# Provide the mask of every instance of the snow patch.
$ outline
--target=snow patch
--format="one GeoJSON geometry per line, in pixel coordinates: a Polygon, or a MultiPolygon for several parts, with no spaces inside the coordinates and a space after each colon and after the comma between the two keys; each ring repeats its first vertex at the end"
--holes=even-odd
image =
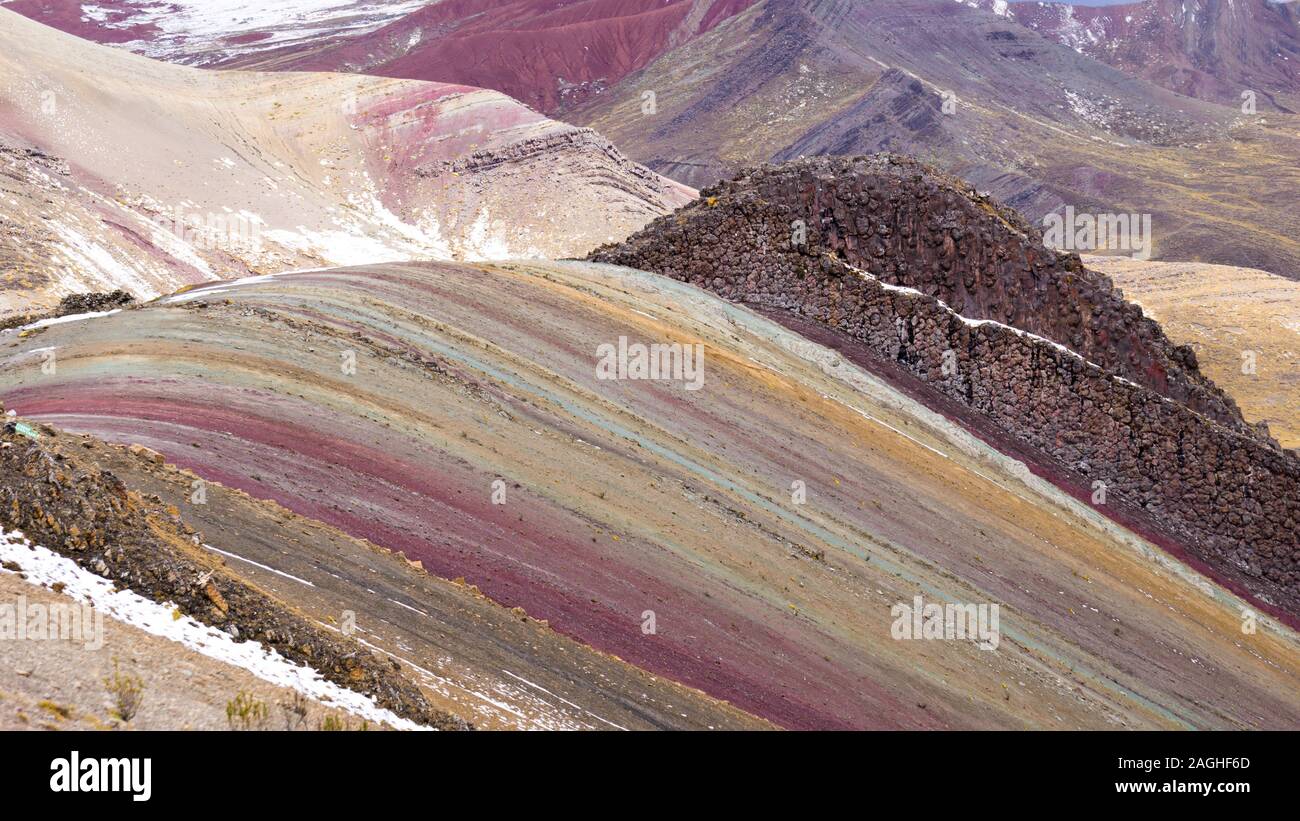
{"type": "Polygon", "coordinates": [[[46,586],[63,583],[63,593],[117,620],[158,636],[175,641],[207,657],[242,668],[272,684],[293,689],[320,702],[339,707],[368,720],[407,730],[427,730],[432,729],[400,717],[379,706],[369,697],[327,681],[313,668],[296,665],[275,651],[252,641],[237,642],[228,634],[182,614],[178,619],[175,609],[144,598],[129,589],[115,590],[111,582],[84,569],[70,560],[44,547],[32,545],[20,531],[5,532],[0,528],[0,560],[15,562],[31,583],[46,586]]]}
{"type": "Polygon", "coordinates": [[[407,0],[399,2],[376,0],[281,0],[271,3],[260,0],[171,0],[164,4],[153,0],[120,0],[110,6],[91,3],[81,5],[83,15],[99,21],[106,30],[134,30],[152,27],[159,33],[151,40],[136,40],[115,45],[155,58],[202,64],[277,47],[296,42],[303,43],[337,35],[355,36],[373,31],[426,5],[428,0],[407,0]],[[235,34],[264,33],[264,38],[246,44],[232,45],[226,41],[235,34]]]}
{"type": "Polygon", "coordinates": [[[44,319],[21,326],[20,331],[32,330],[60,324],[107,316],[119,313],[122,309],[118,308],[107,311],[97,312],[89,312],[44,319]]]}

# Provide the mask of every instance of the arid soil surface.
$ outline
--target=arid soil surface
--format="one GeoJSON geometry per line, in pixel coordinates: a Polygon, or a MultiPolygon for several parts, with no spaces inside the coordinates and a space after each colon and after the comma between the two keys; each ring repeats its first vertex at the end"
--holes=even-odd
{"type": "MultiPolygon", "coordinates": [[[[361,729],[363,720],[334,704],[324,704],[310,699],[296,700],[294,690],[269,684],[241,667],[216,661],[169,640],[104,616],[102,644],[75,640],[3,640],[4,665],[0,665],[0,730],[46,729],[131,730],[319,729],[330,716],[345,728],[361,729]],[[115,712],[118,703],[105,683],[116,675],[139,679],[141,698],[138,711],[124,722],[115,712]],[[244,722],[227,718],[227,705],[242,697],[266,707],[265,717],[244,722]]],[[[28,606],[79,606],[69,597],[22,580],[19,571],[0,571],[0,605],[25,601],[28,606]]],[[[366,729],[381,729],[371,722],[366,729]]]]}
{"type": "MultiPolygon", "coordinates": [[[[23,417],[155,449],[169,462],[417,560],[434,576],[457,579],[556,631],[786,727],[1300,727],[1300,645],[1294,631],[1262,613],[1258,633],[1243,633],[1242,600],[827,349],[687,285],[621,268],[579,263],[429,264],[294,273],[202,287],[142,308],[0,337],[0,397],[23,417]],[[992,652],[969,641],[893,640],[891,608],[918,595],[927,601],[1001,604],[1001,644],[992,652]],[[597,346],[629,341],[704,344],[704,381],[697,391],[678,381],[598,380],[597,346]],[[41,371],[47,349],[55,351],[56,371],[41,371]]],[[[459,618],[431,592],[444,584],[385,581],[359,553],[334,553],[315,537],[292,542],[262,530],[266,519],[221,508],[230,492],[211,488],[206,506],[186,502],[184,481],[131,473],[197,521],[206,543],[272,569],[227,561],[323,621],[345,609],[389,619],[358,618],[392,652],[419,664],[445,646],[449,669],[467,651],[465,666],[488,680],[529,679],[519,690],[629,726],[607,707],[620,701],[599,672],[586,679],[539,654],[534,669],[558,671],[548,679],[467,650],[436,625],[459,618]]],[[[282,533],[310,525],[284,514],[282,533]]],[[[514,637],[500,650],[526,658],[514,637]]],[[[474,698],[449,687],[447,700],[474,698]]]]}
{"type": "Polygon", "coordinates": [[[1088,257],[1087,266],[1109,275],[1131,300],[1141,305],[1147,314],[1157,320],[1174,341],[1194,347],[1203,371],[1233,396],[1249,421],[1266,423],[1283,448],[1300,448],[1300,283],[1257,270],[1195,263],[1137,261],[1120,257],[1088,257]]]}

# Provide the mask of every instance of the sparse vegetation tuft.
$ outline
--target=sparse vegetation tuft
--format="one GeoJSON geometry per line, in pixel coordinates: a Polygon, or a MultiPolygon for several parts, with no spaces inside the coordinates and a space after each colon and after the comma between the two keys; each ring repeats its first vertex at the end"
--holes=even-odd
{"type": "Polygon", "coordinates": [[[300,730],[306,728],[310,702],[304,695],[295,691],[290,702],[278,702],[283,714],[285,725],[285,730],[289,731],[300,730]]]}
{"type": "Polygon", "coordinates": [[[351,719],[333,714],[329,714],[318,720],[317,731],[366,731],[370,729],[368,720],[362,719],[355,725],[351,719]]]}
{"type": "Polygon", "coordinates": [[[245,691],[240,691],[233,700],[227,702],[226,711],[227,720],[231,730],[256,730],[265,729],[269,720],[269,709],[266,703],[255,699],[253,695],[245,691]]]}
{"type": "Polygon", "coordinates": [[[113,661],[113,673],[102,680],[112,700],[111,714],[113,718],[125,723],[131,721],[138,713],[143,701],[144,683],[139,676],[132,674],[123,674],[120,670],[119,660],[115,657],[113,661]]]}

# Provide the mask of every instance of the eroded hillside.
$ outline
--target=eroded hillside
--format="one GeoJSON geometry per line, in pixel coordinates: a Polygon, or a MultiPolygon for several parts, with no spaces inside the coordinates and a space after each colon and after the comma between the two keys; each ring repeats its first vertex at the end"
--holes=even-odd
{"type": "MultiPolygon", "coordinates": [[[[578,263],[461,264],[428,263],[303,272],[204,286],[144,307],[0,337],[0,396],[23,417],[154,449],[179,467],[417,560],[433,575],[457,579],[561,633],[786,727],[1083,727],[1294,726],[1300,719],[1293,683],[1300,660],[1291,630],[1261,612],[1263,629],[1247,640],[1238,627],[1243,600],[1042,479],[843,355],[690,285],[622,268],[578,263]],[[1003,608],[997,653],[970,642],[891,641],[892,607],[920,595],[929,600],[997,603],[1003,608]],[[601,378],[600,345],[617,346],[627,344],[703,344],[700,381],[601,378]]],[[[238,552],[272,570],[250,569],[282,590],[302,590],[273,572],[328,582],[346,596],[351,562],[315,569],[310,539],[284,543],[238,536],[238,552]]],[[[422,649],[443,616],[428,591],[384,587],[402,606],[381,607],[403,644],[422,649]]],[[[560,688],[514,666],[504,668],[622,725],[581,677],[560,688]]],[[[169,492],[183,512],[207,518],[204,537],[215,546],[230,518],[192,504],[174,484],[169,492]]]]}
{"type": "Polygon", "coordinates": [[[1085,270],[1076,256],[1059,256],[998,208],[917,162],[881,155],[869,158],[813,160],[756,169],[703,191],[701,199],[621,243],[600,249],[591,258],[666,274],[762,309],[813,338],[840,339],[849,353],[907,383],[918,380],[933,403],[955,401],[973,428],[994,439],[1006,437],[1064,486],[1085,495],[1108,514],[1144,522],[1167,535],[1171,551],[1190,553],[1218,573],[1295,615],[1300,613],[1300,454],[1280,449],[1265,428],[1247,426],[1232,399],[1201,374],[1192,349],[1171,344],[1159,327],[1114,291],[1108,279],[1085,270]]]}
{"type": "Polygon", "coordinates": [[[567,256],[624,235],[689,198],[691,192],[632,163],[596,133],[547,119],[496,92],[461,86],[338,75],[211,72],[159,63],[62,34],[0,8],[0,288],[0,313],[24,313],[47,307],[69,292],[125,289],[143,300],[200,281],[324,265],[422,258],[449,259],[567,256]]]}

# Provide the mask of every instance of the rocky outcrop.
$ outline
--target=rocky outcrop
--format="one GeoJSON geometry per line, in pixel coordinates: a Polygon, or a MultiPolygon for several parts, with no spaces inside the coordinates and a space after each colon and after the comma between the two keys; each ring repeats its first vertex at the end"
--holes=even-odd
{"type": "MultiPolygon", "coordinates": [[[[788,308],[782,290],[751,292],[758,280],[795,266],[796,271],[830,264],[821,260],[827,253],[889,285],[912,287],[940,300],[966,318],[997,321],[1056,341],[1103,367],[1235,428],[1244,425],[1234,401],[1200,374],[1191,348],[1175,346],[1138,306],[1126,302],[1107,277],[1085,269],[1076,255],[1063,256],[1043,245],[1040,232],[1013,211],[972,190],[968,185],[915,161],[889,154],[866,158],[822,158],[755,170],[702,192],[702,200],[630,239],[623,250],[604,250],[596,257],[631,259],[649,264],[651,269],[688,279],[709,269],[741,262],[747,275],[730,290],[716,273],[709,284],[729,298],[761,301],[788,308]]],[[[814,306],[823,307],[830,297],[813,297],[814,306]]]]}
{"type": "Polygon", "coordinates": [[[814,160],[755,170],[702,192],[700,201],[658,221],[623,244],[599,248],[591,259],[654,271],[699,285],[732,299],[814,323],[857,342],[866,354],[908,373],[983,418],[1049,464],[1102,485],[1112,501],[1138,509],[1192,553],[1269,601],[1300,612],[1300,459],[1243,421],[1235,403],[1199,372],[1191,349],[1175,346],[1101,275],[1042,246],[1037,233],[1011,212],[918,163],[884,155],[871,158],[814,160]]]}
{"type": "Polygon", "coordinates": [[[44,319],[49,319],[78,314],[111,310],[125,307],[135,303],[135,298],[127,291],[117,289],[110,292],[94,292],[70,294],[62,298],[59,303],[52,311],[14,316],[0,320],[0,330],[17,327],[44,319]]]}

